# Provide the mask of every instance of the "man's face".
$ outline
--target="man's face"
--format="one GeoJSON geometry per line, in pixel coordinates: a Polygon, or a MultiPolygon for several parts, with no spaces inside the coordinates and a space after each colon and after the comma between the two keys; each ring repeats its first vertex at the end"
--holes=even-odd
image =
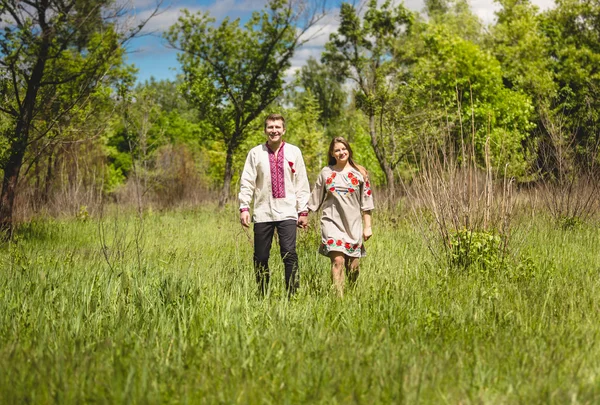
{"type": "Polygon", "coordinates": [[[280,141],[285,132],[284,123],[280,120],[266,121],[265,132],[270,142],[276,143],[280,141]]]}

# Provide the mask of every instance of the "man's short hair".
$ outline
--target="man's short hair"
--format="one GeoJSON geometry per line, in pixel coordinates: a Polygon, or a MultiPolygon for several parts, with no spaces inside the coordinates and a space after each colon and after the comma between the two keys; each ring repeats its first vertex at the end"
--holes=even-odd
{"type": "Polygon", "coordinates": [[[269,121],[282,121],[283,126],[284,130],[286,127],[285,122],[285,118],[280,114],[273,113],[266,117],[264,124],[264,129],[266,129],[267,123],[269,121]]]}

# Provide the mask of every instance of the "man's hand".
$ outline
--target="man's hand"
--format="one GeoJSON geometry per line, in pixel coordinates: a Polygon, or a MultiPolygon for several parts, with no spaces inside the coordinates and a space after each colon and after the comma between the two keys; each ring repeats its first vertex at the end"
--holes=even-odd
{"type": "Polygon", "coordinates": [[[363,237],[364,241],[368,240],[372,235],[372,231],[371,227],[365,227],[363,231],[363,237]]]}
{"type": "Polygon", "coordinates": [[[299,216],[297,224],[298,229],[299,228],[306,229],[308,226],[308,216],[299,216]]]}
{"type": "Polygon", "coordinates": [[[240,219],[241,225],[247,228],[249,227],[250,221],[250,216],[249,211],[243,211],[241,212],[240,213],[240,219]]]}

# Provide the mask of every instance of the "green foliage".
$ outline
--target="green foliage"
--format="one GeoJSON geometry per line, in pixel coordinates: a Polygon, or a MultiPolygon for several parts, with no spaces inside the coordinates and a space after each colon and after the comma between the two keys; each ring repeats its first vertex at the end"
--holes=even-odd
{"type": "Polygon", "coordinates": [[[106,171],[104,175],[104,179],[103,188],[104,193],[109,194],[113,193],[118,187],[125,182],[126,178],[123,172],[122,166],[122,162],[113,162],[113,164],[106,164],[106,171]]]}
{"type": "Polygon", "coordinates": [[[443,25],[453,36],[457,36],[474,43],[481,42],[483,31],[483,24],[476,14],[472,11],[468,1],[464,0],[425,0],[426,9],[425,10],[429,19],[429,24],[436,25],[443,25]]]}
{"type": "Polygon", "coordinates": [[[463,144],[474,144],[479,164],[483,165],[485,158],[485,145],[489,136],[492,167],[502,171],[507,166],[509,176],[525,175],[528,163],[524,145],[535,126],[531,120],[533,107],[530,97],[520,92],[504,88],[501,66],[495,58],[475,44],[450,35],[443,27],[431,26],[423,35],[425,46],[414,68],[413,80],[429,92],[431,96],[422,101],[446,111],[444,126],[449,130],[457,151],[460,151],[463,144]]]}
{"type": "Polygon", "coordinates": [[[171,27],[166,37],[173,46],[182,51],[178,57],[184,73],[185,94],[197,109],[202,120],[219,133],[221,142],[226,146],[223,197],[227,195],[232,176],[233,156],[249,134],[249,128],[254,121],[282,93],[285,72],[291,65],[291,59],[299,43],[301,35],[314,21],[308,23],[304,30],[297,27],[301,12],[289,7],[285,0],[270,0],[262,12],[254,12],[242,27],[239,19],[232,21],[227,17],[217,27],[208,13],[193,14],[186,10],[175,25],[171,27]]]}
{"type": "Polygon", "coordinates": [[[498,276],[504,276],[512,282],[527,284],[528,283],[542,283],[548,280],[556,270],[553,263],[546,260],[534,259],[530,254],[516,254],[509,251],[502,236],[492,231],[471,231],[462,229],[450,235],[449,263],[450,268],[482,274],[492,279],[498,276]]]}
{"type": "Polygon", "coordinates": [[[166,114],[169,114],[174,112],[178,113],[181,117],[187,121],[194,122],[198,121],[197,116],[197,112],[189,103],[182,93],[182,89],[184,85],[180,76],[173,80],[157,80],[152,77],[149,80],[137,86],[137,90],[145,89],[151,92],[156,103],[160,107],[160,111],[166,114]]]}
{"type": "Polygon", "coordinates": [[[562,216],[557,219],[557,220],[559,227],[564,230],[570,230],[575,229],[581,227],[584,223],[584,222],[580,217],[576,216],[562,216]]]}
{"type": "MultiPolygon", "coordinates": [[[[118,104],[120,115],[111,125],[111,131],[107,131],[105,139],[105,151],[110,167],[108,172],[107,189],[114,191],[116,186],[132,176],[135,165],[144,169],[144,174],[140,171],[137,175],[155,179],[162,178],[159,159],[169,150],[185,160],[185,167],[189,168],[188,158],[194,160],[199,169],[202,165],[204,157],[211,146],[209,142],[215,136],[206,125],[195,118],[195,112],[178,91],[178,83],[168,81],[151,81],[133,88],[133,83],[123,83],[120,89],[122,98],[118,104]],[[179,148],[185,144],[186,152],[179,148]]],[[[187,179],[170,179],[173,184],[187,179]]],[[[197,176],[195,172],[187,174],[188,178],[197,176]]],[[[158,182],[155,187],[161,188],[158,182]]]]}
{"type": "Polygon", "coordinates": [[[9,143],[10,136],[9,132],[13,130],[14,125],[10,116],[0,111],[0,167],[2,167],[7,157],[7,153],[9,149],[10,144],[9,143]]]}
{"type": "MultiPolygon", "coordinates": [[[[40,120],[35,122],[38,131],[44,133],[54,124],[58,118],[89,94],[100,84],[108,82],[118,70],[113,68],[121,64],[124,51],[121,47],[118,34],[113,27],[105,23],[101,31],[101,25],[95,26],[104,6],[110,2],[104,1],[82,5],[78,2],[70,2],[78,5],[71,8],[73,4],[50,1],[28,16],[18,24],[8,24],[0,37],[0,41],[6,69],[14,75],[11,81],[7,75],[1,78],[3,89],[3,106],[9,114],[15,115],[27,100],[22,97],[30,85],[37,85],[33,108],[48,121],[40,120]],[[38,12],[49,13],[49,20],[45,21],[47,33],[43,33],[40,26],[38,12]],[[41,70],[32,75],[35,66],[41,70]]],[[[10,6],[18,16],[24,11],[20,6],[10,6]]]]}
{"type": "MultiPolygon", "coordinates": [[[[40,7],[28,9],[23,2],[1,2],[3,26],[0,36],[1,69],[0,80],[0,167],[25,161],[19,182],[25,192],[48,205],[47,192],[62,192],[76,183],[111,193],[129,180],[137,164],[149,179],[178,182],[159,170],[159,158],[176,157],[183,159],[181,174],[193,166],[202,183],[215,187],[237,179],[248,149],[264,141],[261,122],[267,112],[282,112],[288,119],[288,140],[302,148],[311,179],[325,163],[328,140],[340,134],[351,141],[357,161],[367,167],[375,184],[393,187],[395,178],[410,180],[427,157],[426,147],[437,148],[465,163],[472,147],[479,167],[485,166],[487,149],[495,175],[516,176],[517,180],[554,179],[568,165],[570,180],[592,173],[597,161],[600,118],[600,47],[598,37],[600,9],[595,1],[560,0],[555,7],[542,12],[528,0],[500,0],[496,21],[485,29],[464,0],[426,0],[426,18],[392,2],[369,1],[362,9],[346,2],[340,6],[340,28],[332,34],[320,61],[311,58],[298,72],[293,90],[282,97],[292,58],[314,19],[301,26],[303,8],[289,7],[284,0],[273,0],[246,21],[225,19],[218,25],[208,13],[185,13],[165,36],[178,50],[184,76],[174,81],[150,81],[135,87],[135,68],[122,65],[124,33],[105,16],[113,1],[32,1],[40,7]],[[560,131],[558,144],[570,164],[547,158],[544,151],[560,131]],[[45,7],[49,31],[44,36],[37,12],[45,7]]],[[[584,216],[559,214],[555,217],[568,228],[584,216]]],[[[74,202],[74,213],[84,202],[74,202]]]]}
{"type": "Polygon", "coordinates": [[[551,40],[541,31],[541,19],[538,8],[528,1],[514,0],[502,0],[498,2],[502,7],[497,13],[497,22],[493,27],[487,39],[489,49],[501,64],[504,82],[509,89],[518,90],[530,95],[537,108],[547,105],[556,95],[556,84],[553,79],[551,54],[548,52],[551,40]]]}
{"type": "Polygon", "coordinates": [[[500,270],[503,264],[505,253],[503,250],[504,245],[501,236],[492,232],[474,231],[465,229],[461,229],[452,234],[449,241],[450,246],[449,257],[451,266],[461,269],[468,269],[472,268],[484,271],[491,271],[500,270]]]}
{"type": "MultiPolygon", "coordinates": [[[[0,228],[8,231],[12,226],[14,204],[22,167],[29,154],[33,155],[32,161],[36,162],[47,151],[55,151],[55,139],[62,133],[70,133],[71,124],[77,122],[85,127],[86,123],[81,121],[82,117],[89,116],[95,105],[91,100],[96,98],[98,88],[111,86],[124,71],[118,68],[123,64],[124,43],[133,38],[144,26],[147,20],[142,22],[134,29],[126,32],[120,31],[115,21],[122,9],[111,16],[111,9],[115,4],[110,0],[101,0],[92,2],[79,0],[35,0],[26,2],[18,1],[2,1],[0,5],[0,16],[3,28],[0,32],[0,53],[2,57],[0,79],[0,111],[9,116],[12,128],[1,133],[7,139],[4,157],[0,163],[3,170],[3,185],[0,197],[0,228]]],[[[41,194],[46,194],[53,173],[49,165],[45,189],[41,194]]],[[[73,143],[73,136],[67,136],[68,141],[73,143]]]]}
{"type": "Polygon", "coordinates": [[[388,187],[393,191],[394,183],[394,171],[403,155],[395,150],[395,146],[403,134],[385,126],[385,122],[395,101],[396,88],[402,84],[399,80],[394,80],[394,76],[399,75],[404,67],[404,61],[400,58],[398,48],[394,46],[398,40],[407,36],[410,32],[415,16],[402,4],[394,6],[389,0],[380,5],[374,0],[370,0],[363,18],[355,7],[348,3],[343,3],[340,9],[340,25],[336,33],[331,34],[330,40],[326,45],[323,60],[335,71],[339,72],[356,85],[354,95],[356,107],[367,116],[369,132],[372,147],[381,169],[385,174],[388,187]]]}
{"type": "Polygon", "coordinates": [[[308,177],[312,185],[316,179],[322,167],[326,166],[328,162],[328,143],[324,136],[324,132],[319,124],[319,117],[321,112],[317,98],[313,95],[311,91],[307,90],[302,96],[298,108],[287,112],[286,125],[289,129],[286,134],[287,139],[301,149],[307,170],[308,177]]]}
{"type": "MultiPolygon", "coordinates": [[[[315,97],[320,111],[318,120],[321,125],[326,128],[333,124],[343,115],[346,102],[348,96],[343,88],[344,76],[330,67],[329,65],[319,63],[311,56],[297,74],[297,79],[306,92],[310,92],[310,96],[306,95],[306,97],[315,97]]],[[[299,95],[301,105],[304,95],[299,95]]]]}
{"type": "Polygon", "coordinates": [[[81,206],[80,206],[79,210],[76,216],[77,221],[86,222],[90,219],[89,211],[88,213],[88,207],[84,205],[83,205],[81,206]]]}
{"type": "Polygon", "coordinates": [[[528,255],[523,255],[517,263],[507,266],[507,276],[511,281],[525,285],[529,283],[545,283],[556,273],[556,269],[554,263],[539,259],[537,260],[528,255]]]}
{"type": "MultiPolygon", "coordinates": [[[[131,153],[131,148],[127,133],[122,126],[118,131],[109,136],[106,147],[107,154],[109,162],[110,171],[115,174],[120,173],[114,178],[115,180],[121,175],[123,179],[128,176],[133,166],[133,159],[131,153]]],[[[110,173],[108,177],[112,177],[110,173]]]]}
{"type": "Polygon", "coordinates": [[[598,29],[600,18],[600,5],[593,1],[567,0],[558,2],[556,8],[546,11],[542,17],[541,28],[549,43],[547,51],[553,62],[552,68],[557,88],[557,95],[552,104],[556,112],[563,114],[567,117],[567,132],[576,134],[576,145],[580,146],[584,156],[590,145],[597,145],[599,140],[600,112],[600,97],[597,96],[600,91],[600,48],[598,38],[598,29]]]}

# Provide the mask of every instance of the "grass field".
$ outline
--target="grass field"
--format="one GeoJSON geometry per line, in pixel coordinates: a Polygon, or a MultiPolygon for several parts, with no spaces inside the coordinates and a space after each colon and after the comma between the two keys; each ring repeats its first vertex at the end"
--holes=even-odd
{"type": "Polygon", "coordinates": [[[273,279],[270,297],[258,299],[251,263],[252,247],[238,223],[234,207],[221,212],[208,209],[146,214],[139,238],[135,237],[139,224],[131,214],[108,220],[40,220],[21,227],[14,241],[0,248],[0,403],[141,403],[310,404],[389,403],[579,404],[600,402],[600,235],[597,225],[583,225],[569,231],[558,228],[542,217],[519,219],[513,245],[514,264],[506,271],[457,271],[436,263],[424,243],[421,232],[402,216],[393,221],[374,218],[374,238],[367,243],[368,257],[363,261],[358,285],[341,299],[331,291],[327,259],[316,254],[318,239],[315,218],[311,218],[312,231],[300,233],[298,245],[301,267],[301,292],[291,301],[283,295],[283,267],[274,246],[271,264],[273,279]]]}

